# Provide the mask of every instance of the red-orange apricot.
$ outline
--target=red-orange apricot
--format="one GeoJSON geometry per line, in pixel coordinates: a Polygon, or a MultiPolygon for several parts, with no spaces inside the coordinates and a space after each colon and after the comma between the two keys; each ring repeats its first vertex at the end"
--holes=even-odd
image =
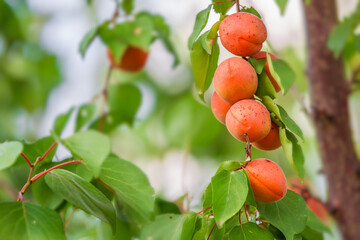
{"type": "Polygon", "coordinates": [[[259,149],[268,151],[270,150],[274,150],[280,147],[281,145],[279,132],[279,128],[276,124],[272,122],[271,124],[271,128],[269,134],[263,139],[259,141],[255,142],[252,143],[253,146],[259,149]]]}
{"type": "Polygon", "coordinates": [[[132,72],[137,72],[143,69],[146,63],[147,58],[148,56],[148,52],[140,48],[132,46],[128,46],[123,55],[120,61],[115,61],[115,59],[113,55],[109,49],[107,51],[108,58],[110,62],[111,66],[125,71],[132,72]]]}
{"type": "Polygon", "coordinates": [[[267,203],[275,202],[282,199],[286,195],[287,189],[286,179],[284,174],[281,168],[274,162],[268,159],[261,158],[253,160],[245,167],[254,196],[256,201],[267,203]]]}
{"type": "Polygon", "coordinates": [[[220,98],[216,92],[214,92],[212,96],[211,104],[211,108],[213,113],[217,120],[224,124],[225,124],[225,118],[228,111],[232,105],[232,104],[229,103],[220,98]]]}
{"type": "MultiPolygon", "coordinates": [[[[271,74],[269,69],[269,65],[267,61],[266,62],[264,68],[265,68],[265,72],[275,89],[277,93],[278,92],[281,90],[281,89],[277,82],[271,74]]],[[[257,60],[266,58],[267,56],[265,51],[261,51],[256,54],[252,56],[257,60]]],[[[270,53],[268,53],[272,59],[276,60],[277,58],[276,56],[270,53]]]]}
{"type": "Polygon", "coordinates": [[[214,86],[215,90],[220,97],[224,100],[230,103],[234,103],[238,101],[243,99],[252,98],[257,88],[258,84],[258,80],[256,72],[254,68],[245,60],[241,58],[237,57],[231,57],[222,62],[217,68],[214,74],[214,86]]]}
{"type": "Polygon", "coordinates": [[[255,54],[261,50],[263,42],[267,39],[267,31],[265,26],[261,19],[254,15],[249,13],[243,12],[239,12],[231,15],[227,17],[223,20],[219,26],[219,33],[222,44],[227,50],[236,55],[241,56],[251,56],[255,54]]]}
{"type": "Polygon", "coordinates": [[[249,99],[245,99],[247,100],[242,100],[232,105],[227,114],[225,120],[227,128],[232,135],[236,138],[241,141],[246,142],[245,132],[248,137],[250,142],[255,142],[260,140],[264,138],[269,134],[271,127],[271,122],[270,115],[266,107],[259,102],[255,100],[249,99]]]}

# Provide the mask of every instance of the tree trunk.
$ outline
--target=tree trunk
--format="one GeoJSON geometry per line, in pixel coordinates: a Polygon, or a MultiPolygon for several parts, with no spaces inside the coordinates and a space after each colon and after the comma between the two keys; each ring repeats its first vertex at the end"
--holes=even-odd
{"type": "Polygon", "coordinates": [[[332,30],[338,22],[335,0],[311,0],[309,5],[304,4],[307,32],[308,58],[307,73],[309,81],[311,100],[311,115],[316,131],[320,153],[322,158],[324,172],[327,177],[329,189],[329,204],[333,208],[335,217],[342,233],[343,239],[348,240],[359,239],[360,233],[359,221],[360,217],[360,163],[357,157],[353,141],[350,127],[348,103],[349,91],[348,83],[345,79],[343,62],[341,58],[335,59],[332,52],[327,48],[327,40],[332,30]]]}

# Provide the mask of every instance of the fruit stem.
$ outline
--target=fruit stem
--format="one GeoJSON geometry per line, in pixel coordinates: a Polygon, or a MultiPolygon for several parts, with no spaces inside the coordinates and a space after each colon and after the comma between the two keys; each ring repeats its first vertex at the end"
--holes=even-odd
{"type": "Polygon", "coordinates": [[[221,1],[213,2],[213,4],[226,3],[231,3],[235,1],[233,0],[228,0],[224,1],[221,1]]]}
{"type": "Polygon", "coordinates": [[[248,162],[252,160],[251,152],[251,148],[252,144],[251,144],[247,134],[246,132],[244,135],[246,139],[246,145],[245,149],[246,155],[246,161],[247,161],[245,165],[245,168],[246,166],[248,163],[248,162]]]}
{"type": "Polygon", "coordinates": [[[21,153],[21,155],[27,162],[30,168],[34,166],[33,165],[27,156],[23,153],[21,153]]]}
{"type": "Polygon", "coordinates": [[[214,229],[216,225],[216,223],[215,223],[212,228],[207,239],[208,240],[209,240],[214,229]]]}
{"type": "Polygon", "coordinates": [[[197,215],[198,215],[211,208],[212,207],[208,207],[198,212],[197,211],[197,215]]]}
{"type": "Polygon", "coordinates": [[[239,12],[240,12],[240,1],[239,0],[235,0],[236,2],[236,11],[239,12]]]}
{"type": "Polygon", "coordinates": [[[41,156],[39,161],[42,161],[52,150],[56,147],[58,143],[56,142],[55,141],[43,155],[42,158],[41,156]]]}

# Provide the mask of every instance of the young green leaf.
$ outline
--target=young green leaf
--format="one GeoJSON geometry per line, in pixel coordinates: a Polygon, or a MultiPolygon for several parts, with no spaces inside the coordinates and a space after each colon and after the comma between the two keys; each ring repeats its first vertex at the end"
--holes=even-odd
{"type": "Polygon", "coordinates": [[[191,239],[195,228],[196,217],[196,213],[191,212],[185,215],[169,214],[160,215],[156,217],[154,222],[151,222],[145,225],[140,235],[140,239],[143,240],[153,239],[160,240],[184,240],[191,239]]]}
{"type": "Polygon", "coordinates": [[[121,4],[122,7],[126,14],[131,14],[134,8],[134,0],[123,0],[121,4]]]}
{"type": "Polygon", "coordinates": [[[287,130],[283,128],[279,128],[279,131],[280,139],[283,149],[288,160],[291,164],[297,173],[300,178],[303,179],[304,177],[305,172],[304,165],[304,157],[301,146],[299,144],[297,139],[294,134],[287,130]]]}
{"type": "Polygon", "coordinates": [[[258,239],[265,240],[273,240],[274,238],[272,234],[268,231],[259,227],[256,223],[248,222],[235,227],[232,229],[229,235],[230,239],[245,240],[260,240],[258,239]]]}
{"type": "Polygon", "coordinates": [[[282,93],[286,94],[291,87],[295,80],[296,76],[294,72],[286,62],[280,59],[272,59],[268,53],[267,57],[267,61],[269,66],[269,69],[271,74],[279,85],[280,85],[282,93]]]}
{"type": "Polygon", "coordinates": [[[0,203],[0,239],[5,240],[47,240],[49,239],[66,240],[62,221],[59,215],[54,211],[44,207],[25,202],[10,202],[8,203],[0,203]]]}
{"type": "Polygon", "coordinates": [[[116,226],[116,216],[115,211],[109,199],[108,199],[96,188],[85,180],[79,176],[71,172],[61,169],[57,169],[52,171],[45,176],[45,180],[47,184],[53,192],[60,196],[72,204],[89,213],[110,224],[114,231],[116,226]]]}
{"type": "Polygon", "coordinates": [[[235,0],[233,1],[226,1],[212,0],[212,5],[213,3],[214,10],[216,13],[220,13],[224,15],[235,3],[235,0]]]}
{"type": "Polygon", "coordinates": [[[154,15],[153,18],[155,29],[156,34],[157,32],[157,37],[162,41],[168,51],[173,55],[174,59],[173,67],[176,67],[180,62],[179,56],[170,38],[170,27],[166,24],[165,20],[162,16],[158,15],[154,15]]]}
{"type": "Polygon", "coordinates": [[[55,119],[54,126],[54,132],[58,135],[60,136],[68,121],[74,109],[74,107],[72,107],[65,113],[60,115],[55,119]]]}
{"type": "Polygon", "coordinates": [[[264,98],[265,96],[269,96],[270,98],[275,99],[276,97],[276,92],[274,87],[264,71],[258,76],[258,87],[256,91],[255,95],[261,98],[264,98]]]}
{"type": "Polygon", "coordinates": [[[84,57],[87,50],[90,45],[97,35],[98,35],[99,31],[99,26],[96,26],[87,33],[86,34],[82,40],[79,47],[79,50],[82,56],[83,57],[84,57]]]}
{"type": "Polygon", "coordinates": [[[210,213],[211,212],[211,208],[213,204],[212,201],[212,189],[211,182],[207,187],[203,195],[203,209],[207,209],[203,213],[205,215],[210,213]],[[208,209],[206,208],[210,208],[208,209]]]}
{"type": "Polygon", "coordinates": [[[230,172],[223,170],[214,176],[211,181],[212,190],[212,194],[213,210],[215,219],[219,228],[221,228],[226,221],[239,211],[239,210],[243,205],[247,197],[248,193],[248,188],[247,179],[244,173],[240,171],[236,171],[230,172]]]}
{"type": "Polygon", "coordinates": [[[323,234],[320,232],[316,231],[312,229],[307,226],[306,227],[303,232],[302,232],[300,237],[302,237],[298,239],[303,240],[312,240],[314,239],[319,240],[323,240],[324,238],[323,234]]]}
{"type": "Polygon", "coordinates": [[[284,15],[285,9],[287,5],[288,1],[289,0],[275,0],[275,1],[280,9],[281,15],[284,15]]]}
{"type": "MultiPolygon", "coordinates": [[[[5,142],[0,144],[0,171],[9,167],[13,165],[23,149],[23,147],[22,143],[13,141],[9,142],[5,142]]],[[[23,159],[24,163],[26,163],[25,159],[23,159]]]]}
{"type": "Polygon", "coordinates": [[[257,74],[261,74],[263,71],[266,61],[266,59],[262,59],[256,60],[255,58],[251,57],[249,59],[249,63],[253,66],[257,74]]]}
{"type": "Polygon", "coordinates": [[[210,4],[207,8],[201,11],[197,14],[194,26],[193,31],[190,36],[188,40],[188,47],[190,51],[192,49],[195,42],[202,30],[205,26],[207,23],[209,15],[212,5],[210,4]]]}
{"type": "Polygon", "coordinates": [[[152,218],[154,209],[154,191],[149,182],[145,174],[137,167],[131,163],[114,156],[109,156],[104,162],[101,168],[100,179],[115,191],[123,209],[129,219],[139,228],[149,221],[152,218]]]}
{"type": "Polygon", "coordinates": [[[201,38],[195,42],[191,51],[190,55],[193,73],[195,84],[199,95],[202,99],[205,92],[211,84],[217,66],[219,54],[219,48],[218,44],[216,40],[213,41],[211,49],[210,54],[203,48],[202,39],[201,38]]]}
{"type": "Polygon", "coordinates": [[[293,239],[294,235],[300,233],[305,229],[307,218],[307,211],[306,204],[304,200],[301,196],[290,190],[288,190],[284,198],[276,202],[272,203],[264,203],[258,202],[258,210],[261,216],[267,220],[281,231],[285,235],[286,239],[293,239]]]}
{"type": "Polygon", "coordinates": [[[239,161],[230,160],[222,162],[218,168],[218,169],[216,173],[217,174],[223,170],[229,171],[230,172],[236,169],[242,168],[241,167],[241,163],[239,161]]]}
{"type": "Polygon", "coordinates": [[[241,12],[247,12],[255,15],[261,19],[261,15],[259,13],[255,8],[251,7],[249,8],[245,7],[241,9],[241,12]]]}
{"type": "Polygon", "coordinates": [[[68,138],[62,140],[62,142],[66,148],[70,150],[73,155],[78,158],[83,160],[87,165],[93,172],[95,176],[99,176],[98,175],[100,171],[100,167],[105,159],[110,154],[111,150],[111,143],[109,138],[105,135],[96,131],[92,130],[86,130],[88,131],[79,132],[73,135],[68,138]]]}
{"type": "Polygon", "coordinates": [[[75,127],[75,132],[79,131],[80,129],[92,119],[95,113],[96,109],[96,108],[95,104],[85,104],[80,106],[78,111],[77,113],[75,127]]]}
{"type": "Polygon", "coordinates": [[[345,46],[347,39],[350,34],[352,30],[352,22],[348,19],[346,19],[346,20],[336,26],[332,31],[327,42],[327,46],[333,51],[336,58],[338,58],[340,54],[343,50],[345,46]]]}
{"type": "Polygon", "coordinates": [[[290,118],[291,117],[287,114],[286,110],[279,105],[276,106],[278,107],[281,117],[281,118],[284,123],[286,127],[286,128],[299,137],[303,140],[304,138],[301,128],[298,126],[294,120],[290,118]]]}

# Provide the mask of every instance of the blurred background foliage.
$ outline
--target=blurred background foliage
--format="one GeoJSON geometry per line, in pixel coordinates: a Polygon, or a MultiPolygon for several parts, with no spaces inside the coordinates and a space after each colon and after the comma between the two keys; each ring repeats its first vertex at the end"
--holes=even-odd
{"type": "MultiPolygon", "coordinates": [[[[160,212],[163,207],[175,207],[162,199],[178,202],[188,198],[191,208],[199,208],[201,195],[220,162],[226,160],[245,160],[245,144],[235,140],[213,116],[209,104],[212,88],[204,95],[208,105],[202,103],[196,95],[190,68],[189,54],[186,47],[187,39],[192,29],[196,13],[208,5],[209,1],[164,2],[160,0],[148,1],[138,0],[134,11],[146,10],[163,15],[170,24],[174,43],[181,60],[181,65],[172,70],[172,56],[156,41],[150,49],[150,56],[145,71],[138,74],[128,74],[115,70],[112,74],[109,91],[108,113],[103,130],[112,138],[113,152],[134,163],[146,172],[159,197],[158,206],[160,212]]],[[[51,7],[41,6],[41,1],[10,1],[0,0],[0,142],[18,139],[30,143],[47,136],[61,120],[58,116],[69,118],[71,123],[65,129],[61,136],[67,136],[85,127],[98,128],[101,105],[101,98],[95,97],[102,89],[108,65],[104,47],[100,41],[95,41],[83,61],[78,50],[81,38],[99,21],[113,17],[114,1],[64,1],[64,5],[47,3],[51,7]],[[62,41],[70,41],[71,44],[58,44],[62,41]],[[58,34],[51,37],[43,35],[58,34]]],[[[305,74],[306,70],[303,25],[300,43],[293,40],[300,37],[287,32],[288,41],[278,40],[284,36],[276,36],[276,24],[283,20],[275,4],[271,5],[273,12],[268,11],[265,1],[259,1],[255,7],[263,16],[269,32],[269,42],[265,47],[287,62],[296,73],[296,88],[284,96],[279,96],[277,101],[302,128],[305,135],[303,146],[306,162],[307,177],[316,196],[326,200],[326,183],[323,175],[319,174],[321,167],[313,129],[302,109],[303,102],[309,108],[308,87],[305,74]]],[[[69,239],[81,239],[87,236],[96,236],[100,239],[108,239],[110,228],[96,219],[78,211],[74,215],[74,224],[68,226],[69,239]],[[85,229],[82,233],[77,232],[79,228],[85,229]]],[[[27,173],[26,162],[18,160],[18,166],[0,173],[0,201],[11,200],[25,181],[27,173]]],[[[351,73],[360,63],[360,54],[352,48],[358,44],[356,34],[351,32],[345,42],[344,49],[348,79],[351,73]]],[[[288,177],[295,177],[294,171],[286,160],[282,149],[266,152],[253,148],[253,158],[269,158],[280,164],[288,177]]],[[[354,91],[350,100],[353,133],[359,150],[360,93],[354,91]]],[[[295,0],[290,2],[284,18],[288,20],[295,11],[295,19],[301,18],[301,6],[295,0]]],[[[38,199],[37,194],[42,191],[51,191],[40,182],[29,192],[28,199],[38,199]]],[[[53,140],[49,137],[28,146],[42,152],[53,140]]],[[[51,208],[56,208],[61,203],[50,195],[46,200],[51,208]]],[[[56,157],[60,161],[66,159],[69,153],[59,147],[56,157]]],[[[230,55],[221,46],[219,63],[230,55]]],[[[340,7],[342,16],[352,12],[340,7]]],[[[297,21],[290,23],[287,29],[296,28],[297,21]]],[[[68,208],[67,213],[72,215],[73,209],[68,208]]],[[[357,1],[339,1],[353,4],[357,1]]]]}

